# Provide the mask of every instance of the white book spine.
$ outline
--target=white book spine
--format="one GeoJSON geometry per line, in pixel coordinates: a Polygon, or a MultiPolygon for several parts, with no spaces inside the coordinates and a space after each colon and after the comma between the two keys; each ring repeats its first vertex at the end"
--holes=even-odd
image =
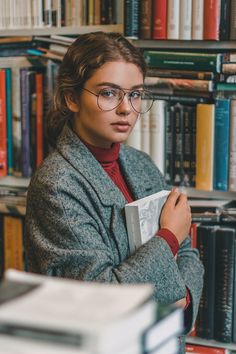
{"type": "Polygon", "coordinates": [[[164,167],[165,163],[164,157],[165,153],[164,149],[165,145],[165,109],[166,102],[162,100],[155,100],[154,103],[150,112],[150,155],[152,159],[162,173],[164,174],[164,167]]]}
{"type": "Polygon", "coordinates": [[[65,12],[66,16],[65,17],[65,25],[69,27],[72,26],[72,2],[71,0],[67,0],[65,4],[65,12]]]}
{"type": "Polygon", "coordinates": [[[203,40],[203,31],[204,13],[204,4],[203,0],[192,0],[192,39],[195,40],[203,40]]]}
{"type": "Polygon", "coordinates": [[[180,0],[180,27],[179,31],[180,31],[179,35],[179,39],[184,40],[191,40],[192,19],[192,0],[180,0]]]}
{"type": "Polygon", "coordinates": [[[179,39],[179,32],[180,6],[180,0],[168,0],[167,22],[167,38],[175,40],[175,39],[179,39]]]}
{"type": "Polygon", "coordinates": [[[126,143],[132,147],[137,148],[135,149],[141,150],[141,121],[139,116],[138,118],[135,125],[126,142],[126,143]]]}
{"type": "Polygon", "coordinates": [[[52,0],[44,0],[44,25],[47,27],[52,27],[52,0]]]}
{"type": "Polygon", "coordinates": [[[229,166],[229,190],[232,191],[236,191],[236,140],[235,136],[236,132],[236,100],[232,98],[231,102],[230,117],[230,147],[229,166]]]}
{"type": "MultiPolygon", "coordinates": [[[[150,121],[149,117],[150,111],[149,111],[145,113],[141,115],[140,114],[141,126],[141,150],[147,153],[148,154],[150,154],[150,130],[149,125],[150,127],[150,121]]],[[[142,104],[144,109],[149,103],[148,100],[144,100],[142,104]]]]}

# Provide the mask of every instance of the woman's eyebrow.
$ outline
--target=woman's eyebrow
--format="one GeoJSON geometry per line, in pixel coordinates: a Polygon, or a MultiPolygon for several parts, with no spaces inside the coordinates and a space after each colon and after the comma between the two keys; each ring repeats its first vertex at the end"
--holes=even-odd
{"type": "MultiPolygon", "coordinates": [[[[102,82],[96,85],[96,86],[100,87],[101,86],[107,86],[120,89],[125,89],[127,88],[122,88],[122,87],[114,83],[108,82],[102,82]]],[[[144,84],[142,83],[140,84],[132,86],[130,89],[127,90],[131,90],[141,88],[143,89],[144,88],[144,84]]]]}

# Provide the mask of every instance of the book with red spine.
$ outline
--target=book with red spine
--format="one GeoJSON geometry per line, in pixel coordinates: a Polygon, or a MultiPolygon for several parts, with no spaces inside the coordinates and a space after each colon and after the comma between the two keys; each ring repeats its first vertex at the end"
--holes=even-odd
{"type": "Polygon", "coordinates": [[[153,21],[152,38],[157,40],[162,39],[167,39],[167,0],[153,0],[153,21]]]}
{"type": "Polygon", "coordinates": [[[205,0],[204,3],[204,28],[203,39],[206,40],[219,40],[219,31],[220,11],[220,0],[205,0]]]}

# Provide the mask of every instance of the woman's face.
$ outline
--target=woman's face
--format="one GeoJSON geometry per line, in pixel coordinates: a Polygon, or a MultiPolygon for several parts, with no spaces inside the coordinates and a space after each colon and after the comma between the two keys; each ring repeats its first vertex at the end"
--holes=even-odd
{"type": "MultiPolygon", "coordinates": [[[[76,116],[74,123],[74,129],[78,136],[90,144],[98,147],[109,148],[112,143],[122,142],[126,141],[135,124],[139,114],[133,109],[128,98],[128,94],[126,94],[122,102],[118,107],[110,111],[102,111],[97,104],[97,96],[85,90],[82,90],[79,100],[79,104],[75,110],[76,116]]],[[[113,96],[113,88],[120,88],[128,90],[143,89],[143,75],[138,67],[134,64],[121,61],[116,62],[109,62],[105,64],[95,72],[91,78],[85,83],[84,88],[96,94],[97,94],[103,89],[109,89],[105,91],[105,96],[113,96]]]]}

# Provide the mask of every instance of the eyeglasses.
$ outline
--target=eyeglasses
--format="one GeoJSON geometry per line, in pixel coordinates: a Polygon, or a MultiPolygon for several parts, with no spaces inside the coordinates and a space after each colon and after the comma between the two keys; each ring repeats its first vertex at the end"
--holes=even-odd
{"type": "Polygon", "coordinates": [[[126,94],[128,94],[128,99],[134,111],[141,114],[147,113],[151,108],[153,104],[153,99],[152,95],[149,91],[145,90],[127,90],[127,93],[124,89],[118,88],[104,88],[97,94],[91,91],[86,88],[80,87],[84,90],[96,96],[97,98],[97,104],[99,108],[103,111],[111,111],[118,107],[123,101],[126,94]]]}

